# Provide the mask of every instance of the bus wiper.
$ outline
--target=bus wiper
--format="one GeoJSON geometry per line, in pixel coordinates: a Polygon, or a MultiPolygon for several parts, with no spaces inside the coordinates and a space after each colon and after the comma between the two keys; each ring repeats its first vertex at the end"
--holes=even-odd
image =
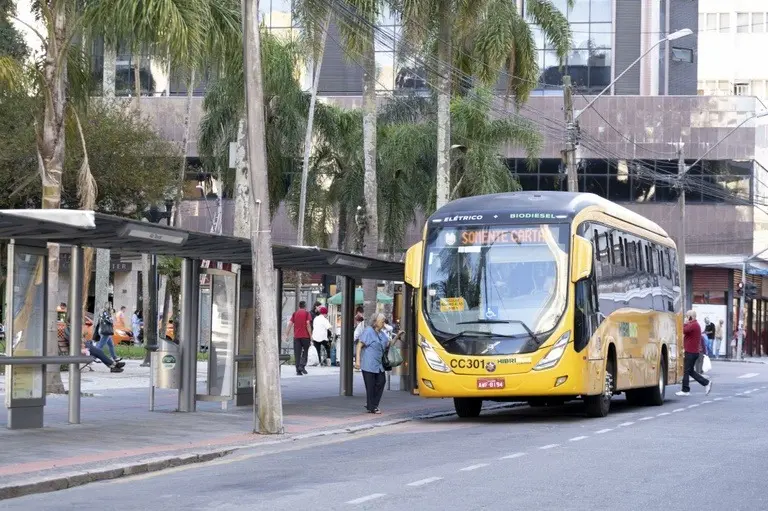
{"type": "Polygon", "coordinates": [[[443,341],[445,343],[451,342],[463,336],[478,337],[496,337],[497,335],[490,332],[477,331],[469,330],[464,330],[448,338],[443,341]]]}
{"type": "Polygon", "coordinates": [[[537,337],[534,333],[523,321],[519,320],[503,320],[481,319],[459,322],[458,321],[457,325],[466,324],[520,324],[538,345],[539,341],[537,337]]]}

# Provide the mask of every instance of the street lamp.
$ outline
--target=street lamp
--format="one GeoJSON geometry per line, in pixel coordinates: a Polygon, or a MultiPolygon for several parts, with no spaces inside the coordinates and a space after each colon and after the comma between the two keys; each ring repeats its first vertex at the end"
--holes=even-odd
{"type": "Polygon", "coordinates": [[[620,79],[632,68],[657,47],[665,42],[672,41],[685,37],[693,33],[691,29],[685,28],[672,33],[665,37],[659,40],[650,47],[615,78],[596,96],[581,110],[575,113],[573,121],[576,122],[582,113],[590,107],[603,95],[620,79]]]}
{"type": "Polygon", "coordinates": [[[563,154],[564,162],[566,167],[568,180],[568,192],[578,192],[577,162],[581,158],[576,154],[579,143],[580,134],[578,124],[578,120],[582,113],[588,109],[631,69],[653,50],[664,42],[673,41],[690,35],[694,32],[687,27],[670,34],[659,40],[651,46],[616,77],[582,109],[574,113],[573,106],[570,76],[564,76],[564,96],[566,116],[566,125],[567,135],[566,148],[563,154]]]}
{"type": "MultiPolygon", "coordinates": [[[[723,142],[749,121],[768,116],[768,110],[748,117],[721,138],[690,165],[685,165],[682,149],[682,143],[678,148],[678,174],[677,185],[679,189],[678,200],[678,207],[680,214],[681,235],[678,240],[678,257],[682,264],[680,265],[682,270],[680,280],[683,305],[686,306],[687,287],[686,282],[686,245],[685,241],[686,225],[685,203],[686,199],[683,179],[688,172],[710,154],[723,142]]],[[[743,339],[743,312],[745,305],[745,292],[742,292],[739,305],[737,359],[741,359],[741,355],[743,339]]],[[[742,264],[742,275],[741,286],[742,290],[746,289],[746,267],[748,262],[756,258],[768,249],[759,252],[745,259],[742,264]]]]}

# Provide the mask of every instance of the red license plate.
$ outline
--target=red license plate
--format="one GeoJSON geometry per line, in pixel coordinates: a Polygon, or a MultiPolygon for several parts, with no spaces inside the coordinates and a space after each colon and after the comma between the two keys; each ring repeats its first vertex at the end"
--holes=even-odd
{"type": "Polygon", "coordinates": [[[477,389],[503,389],[505,386],[505,380],[502,378],[477,378],[477,389]]]}

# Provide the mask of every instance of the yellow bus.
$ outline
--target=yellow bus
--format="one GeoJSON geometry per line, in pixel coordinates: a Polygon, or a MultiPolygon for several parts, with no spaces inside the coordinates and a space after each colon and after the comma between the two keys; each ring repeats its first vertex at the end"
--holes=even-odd
{"type": "Polygon", "coordinates": [[[452,398],[459,417],[478,417],[483,401],[526,402],[535,407],[582,399],[588,416],[603,417],[609,413],[612,396],[624,393],[632,404],[662,405],[667,385],[680,382],[683,374],[682,311],[680,279],[675,242],[656,223],[594,194],[544,191],[507,193],[466,198],[447,203],[427,220],[422,240],[407,251],[405,281],[416,289],[416,378],[419,394],[426,398],[452,398]]]}

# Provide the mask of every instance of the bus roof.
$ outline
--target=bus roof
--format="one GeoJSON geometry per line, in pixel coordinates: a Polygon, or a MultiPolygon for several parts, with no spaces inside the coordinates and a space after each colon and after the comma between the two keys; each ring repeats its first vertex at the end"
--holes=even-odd
{"type": "Polygon", "coordinates": [[[559,192],[555,191],[520,191],[468,197],[452,201],[435,212],[428,220],[429,224],[445,223],[449,224],[476,223],[481,220],[499,224],[506,220],[556,220],[571,219],[580,212],[589,207],[595,207],[606,214],[633,224],[662,236],[668,237],[667,233],[657,224],[630,210],[597,195],[589,193],[559,192]]]}

